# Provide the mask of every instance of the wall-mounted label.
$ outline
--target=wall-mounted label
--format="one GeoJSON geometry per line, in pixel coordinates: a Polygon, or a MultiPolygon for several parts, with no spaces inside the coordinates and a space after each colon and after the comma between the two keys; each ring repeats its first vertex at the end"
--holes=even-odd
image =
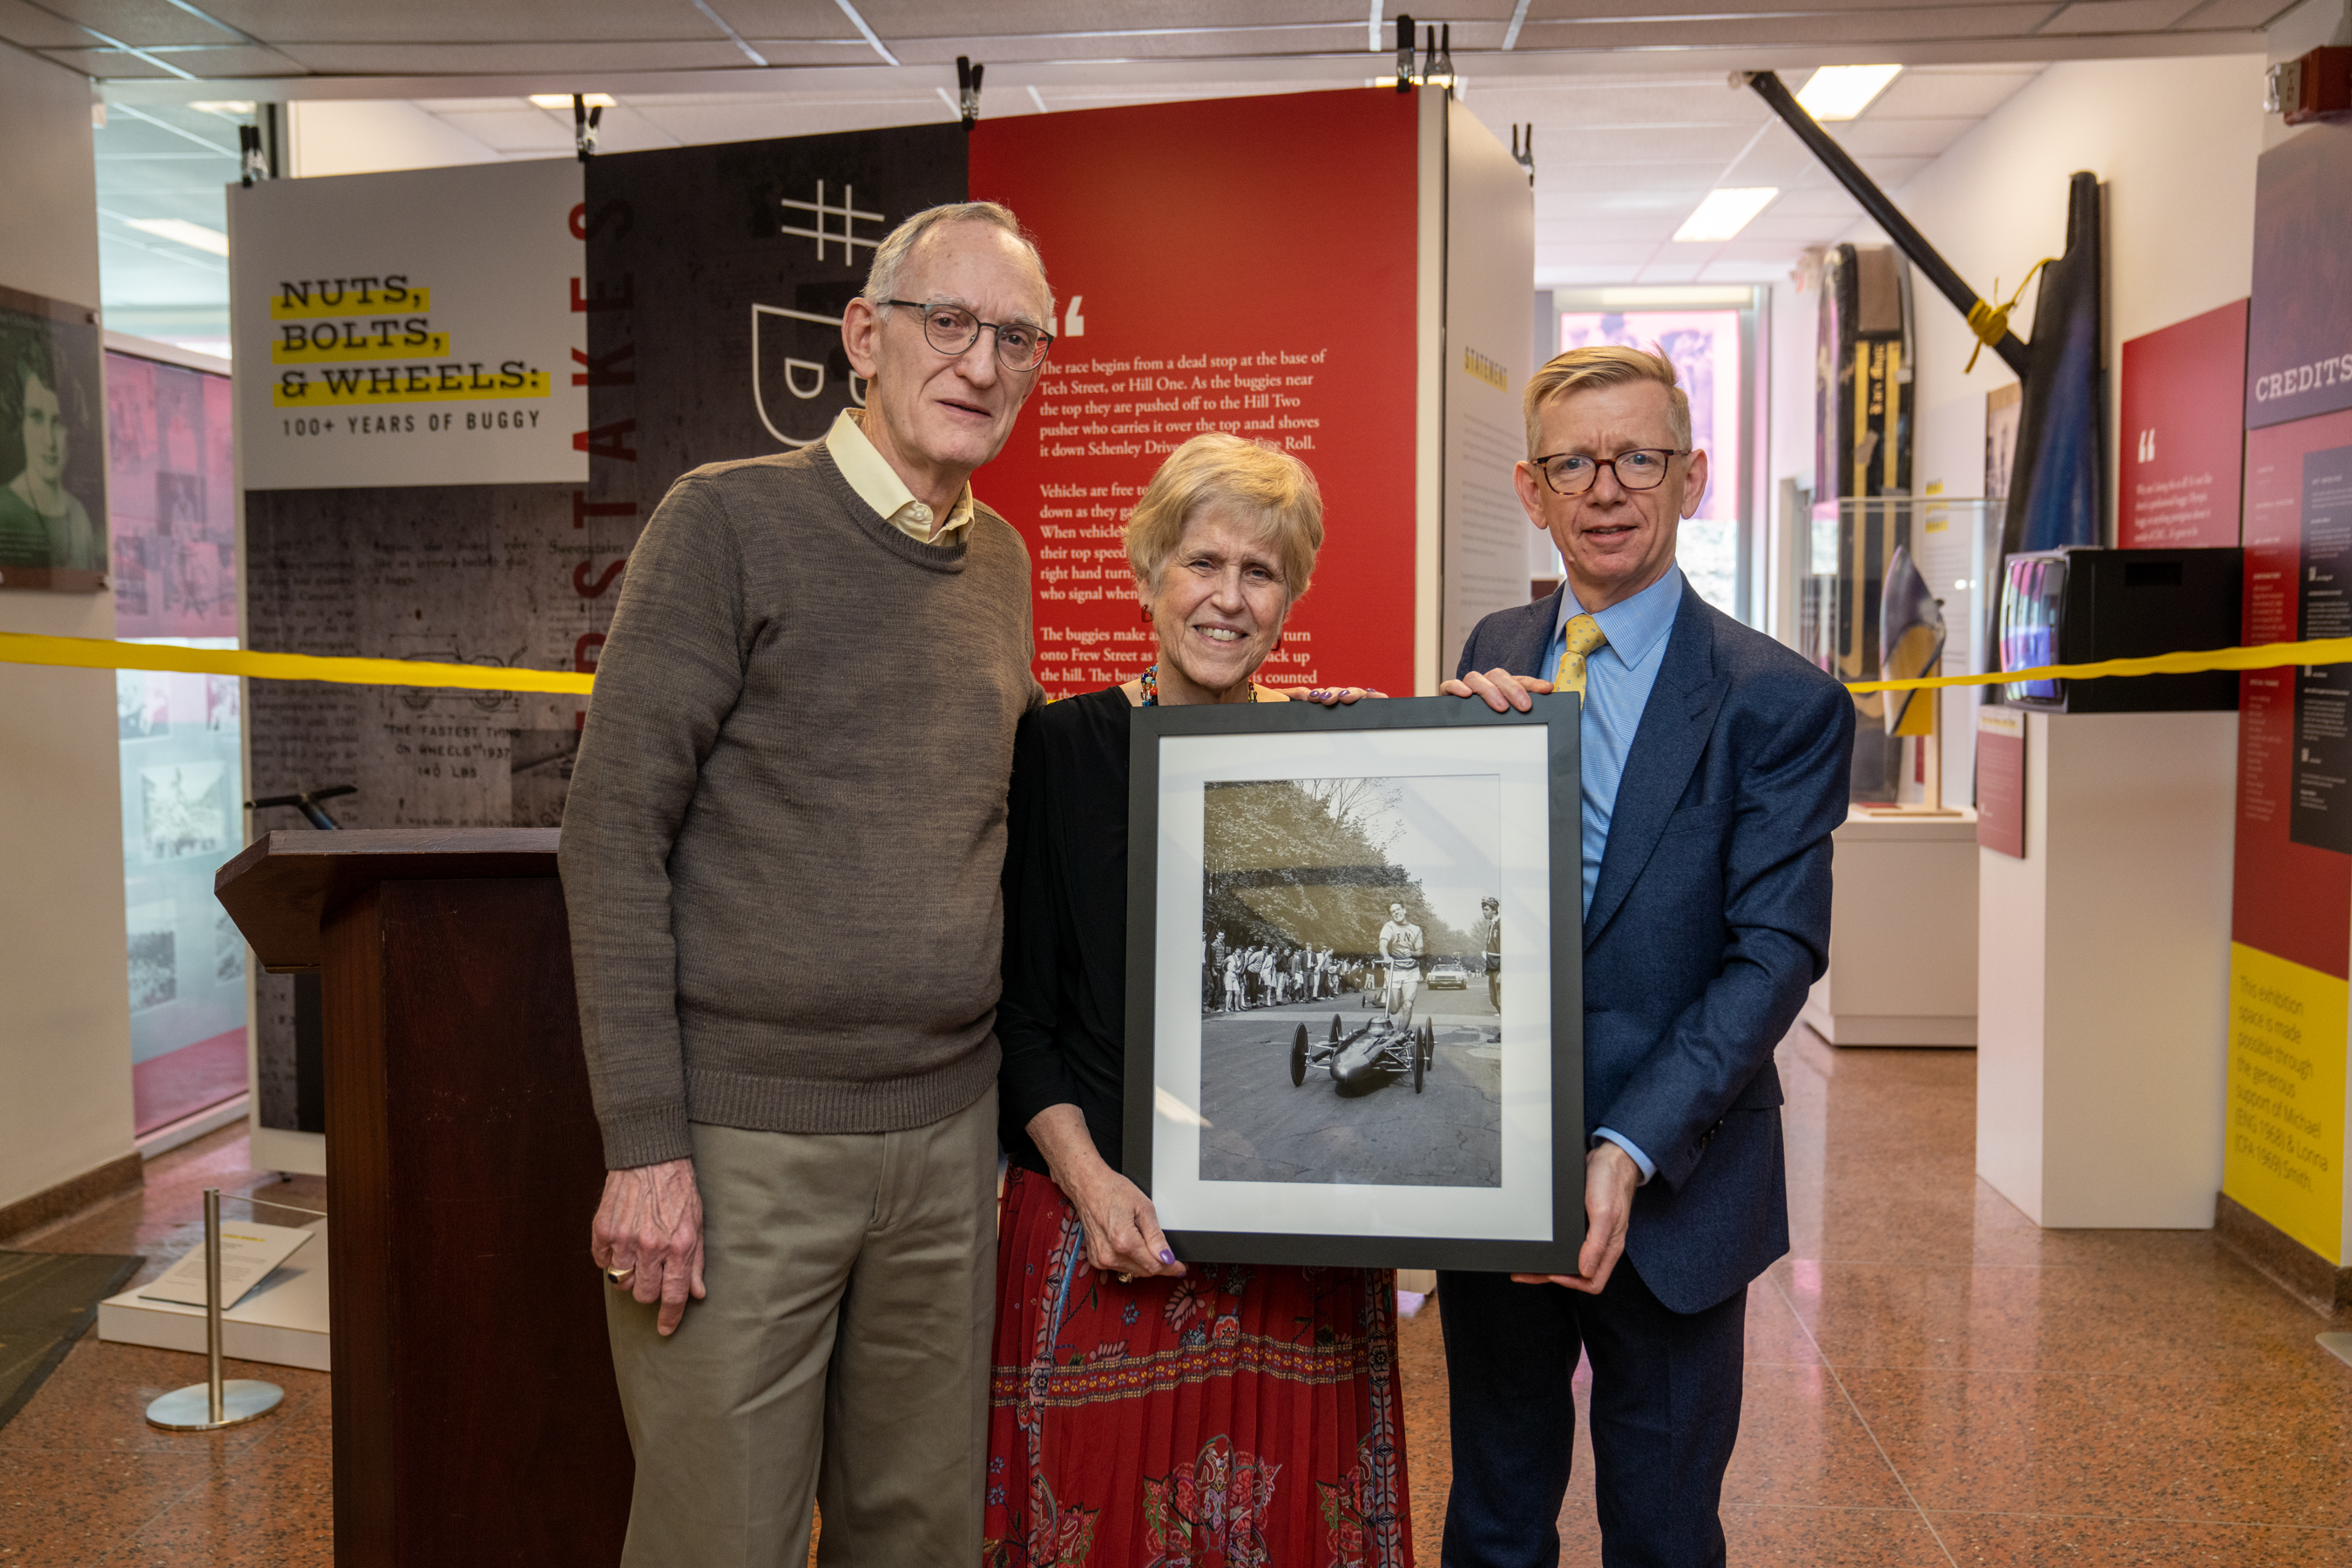
{"type": "Polygon", "coordinates": [[[1979,710],[1976,742],[1978,805],[1977,840],[1979,846],[2018,858],[2025,858],[2026,714],[2019,710],[1987,708],[1979,710]]]}
{"type": "Polygon", "coordinates": [[[565,160],[260,184],[230,191],[233,320],[243,484],[247,490],[583,481],[588,451],[575,439],[587,429],[586,318],[600,301],[583,294],[580,164],[565,160]]]}
{"type": "Polygon", "coordinates": [[[2116,496],[2118,543],[2124,547],[2231,547],[2238,543],[2243,442],[2242,398],[2245,360],[2247,301],[2240,300],[2123,343],[2120,384],[2121,449],[2116,496]]]}

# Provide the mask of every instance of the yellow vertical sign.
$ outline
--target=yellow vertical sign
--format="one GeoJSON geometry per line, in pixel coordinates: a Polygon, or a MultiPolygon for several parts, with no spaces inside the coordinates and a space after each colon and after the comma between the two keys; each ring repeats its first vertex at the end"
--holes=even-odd
{"type": "Polygon", "coordinates": [[[2342,1258],[2347,997],[2347,982],[2234,942],[2231,948],[2228,1106],[2223,1188],[2226,1194],[2340,1268],[2342,1258]]]}

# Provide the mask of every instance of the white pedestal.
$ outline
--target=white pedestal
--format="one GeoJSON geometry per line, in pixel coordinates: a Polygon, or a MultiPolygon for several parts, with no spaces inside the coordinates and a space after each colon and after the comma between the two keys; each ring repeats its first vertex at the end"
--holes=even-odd
{"type": "MultiPolygon", "coordinates": [[[[223,1316],[223,1349],[226,1358],[331,1371],[327,1221],[320,1220],[306,1227],[318,1234],[223,1316]]],[[[141,1299],[133,1289],[100,1302],[97,1328],[102,1341],[204,1353],[206,1348],[205,1311],[203,1308],[141,1299]]]]}
{"type": "Polygon", "coordinates": [[[1975,813],[1963,807],[1956,817],[1855,810],[1834,835],[1833,909],[1829,970],[1811,989],[1801,1016],[1824,1041],[1843,1047],[1968,1047],[1977,1043],[1978,872],[1975,813]]]}
{"type": "Polygon", "coordinates": [[[2233,712],[2027,715],[2024,859],[1980,849],[1977,1172],[2038,1224],[2054,1227],[2210,1228],[2221,1177],[2238,716],[2233,712]]]}

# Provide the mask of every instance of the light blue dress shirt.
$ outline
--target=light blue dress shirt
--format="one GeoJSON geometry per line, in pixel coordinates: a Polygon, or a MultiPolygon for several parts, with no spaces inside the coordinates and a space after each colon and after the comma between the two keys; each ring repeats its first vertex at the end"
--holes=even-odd
{"type": "MultiPolygon", "coordinates": [[[[1671,566],[1656,583],[1593,616],[1608,641],[1587,657],[1585,700],[1580,724],[1581,757],[1581,884],[1583,910],[1589,914],[1605,850],[1616,798],[1642,717],[1660,670],[1685,583],[1678,566],[1671,566]]],[[[1567,621],[1582,609],[1570,588],[1560,595],[1560,609],[1540,676],[1552,679],[1565,648],[1567,621]]],[[[1622,1147],[1641,1169],[1643,1183],[1655,1174],[1654,1163],[1627,1138],[1603,1126],[1595,1134],[1622,1147]]]]}

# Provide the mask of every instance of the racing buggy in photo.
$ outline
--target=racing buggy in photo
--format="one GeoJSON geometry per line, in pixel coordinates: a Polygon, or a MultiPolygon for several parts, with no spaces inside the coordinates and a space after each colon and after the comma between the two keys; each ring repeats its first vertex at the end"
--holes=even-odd
{"type": "Polygon", "coordinates": [[[1352,1033],[1344,1033],[1339,1016],[1333,1015],[1328,1040],[1311,1041],[1307,1025],[1297,1025],[1291,1047],[1290,1075],[1294,1087],[1302,1085],[1310,1066],[1328,1067],[1338,1094],[1354,1096],[1383,1087],[1394,1078],[1410,1071],[1415,1093],[1421,1093],[1434,1054],[1434,1026],[1424,1021],[1417,1027],[1400,1028],[1385,1012],[1352,1033]]]}

